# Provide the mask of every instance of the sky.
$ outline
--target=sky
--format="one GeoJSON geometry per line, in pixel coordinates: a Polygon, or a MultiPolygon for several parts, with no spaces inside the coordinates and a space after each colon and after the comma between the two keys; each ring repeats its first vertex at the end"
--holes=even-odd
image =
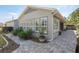
{"type": "Polygon", "coordinates": [[[21,5],[0,5],[0,23],[3,23],[7,21],[12,20],[12,18],[17,19],[25,8],[27,6],[21,5]]]}
{"type": "MultiPolygon", "coordinates": [[[[4,22],[9,21],[13,19],[11,18],[16,19],[20,16],[23,11],[27,6],[25,5],[0,5],[0,23],[6,23],[4,22]]],[[[79,8],[79,5],[41,5],[41,7],[47,7],[52,8],[56,8],[64,17],[68,17],[70,13],[72,13],[75,9],[79,8]]]]}

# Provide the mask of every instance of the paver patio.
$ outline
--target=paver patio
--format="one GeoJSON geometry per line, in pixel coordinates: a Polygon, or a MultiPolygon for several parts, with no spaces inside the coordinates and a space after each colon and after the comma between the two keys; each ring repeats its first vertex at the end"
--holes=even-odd
{"type": "Polygon", "coordinates": [[[69,30],[65,31],[61,34],[63,35],[58,36],[57,38],[52,41],[48,43],[40,43],[34,42],[30,40],[23,40],[17,37],[18,36],[14,36],[11,34],[6,34],[6,36],[7,36],[17,43],[18,44],[20,44],[19,48],[18,48],[14,51],[12,52],[15,53],[74,53],[76,48],[77,41],[76,36],[74,32],[75,31],[69,30]]]}

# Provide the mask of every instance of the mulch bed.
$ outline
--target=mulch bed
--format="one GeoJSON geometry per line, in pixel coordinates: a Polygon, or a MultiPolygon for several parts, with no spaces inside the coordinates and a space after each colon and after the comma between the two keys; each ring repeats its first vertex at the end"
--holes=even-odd
{"type": "Polygon", "coordinates": [[[3,35],[6,39],[8,42],[8,46],[4,48],[1,50],[0,49],[0,53],[10,53],[19,47],[19,45],[7,37],[8,36],[3,35]]]}
{"type": "Polygon", "coordinates": [[[38,38],[32,38],[31,40],[35,42],[42,43],[48,43],[48,41],[46,39],[44,42],[40,42],[38,38]]]}

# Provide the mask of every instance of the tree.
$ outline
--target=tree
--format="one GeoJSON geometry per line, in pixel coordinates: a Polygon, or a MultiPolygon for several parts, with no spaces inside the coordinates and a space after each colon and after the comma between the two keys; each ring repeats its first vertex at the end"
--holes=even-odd
{"type": "Polygon", "coordinates": [[[65,24],[70,25],[77,25],[79,22],[79,8],[77,9],[70,14],[67,19],[66,18],[65,24]]]}

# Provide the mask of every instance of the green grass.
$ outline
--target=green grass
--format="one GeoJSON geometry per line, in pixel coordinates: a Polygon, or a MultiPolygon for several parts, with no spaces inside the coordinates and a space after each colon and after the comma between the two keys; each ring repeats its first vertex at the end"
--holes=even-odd
{"type": "Polygon", "coordinates": [[[0,48],[2,48],[6,43],[6,42],[1,36],[0,34],[0,48]]]}

